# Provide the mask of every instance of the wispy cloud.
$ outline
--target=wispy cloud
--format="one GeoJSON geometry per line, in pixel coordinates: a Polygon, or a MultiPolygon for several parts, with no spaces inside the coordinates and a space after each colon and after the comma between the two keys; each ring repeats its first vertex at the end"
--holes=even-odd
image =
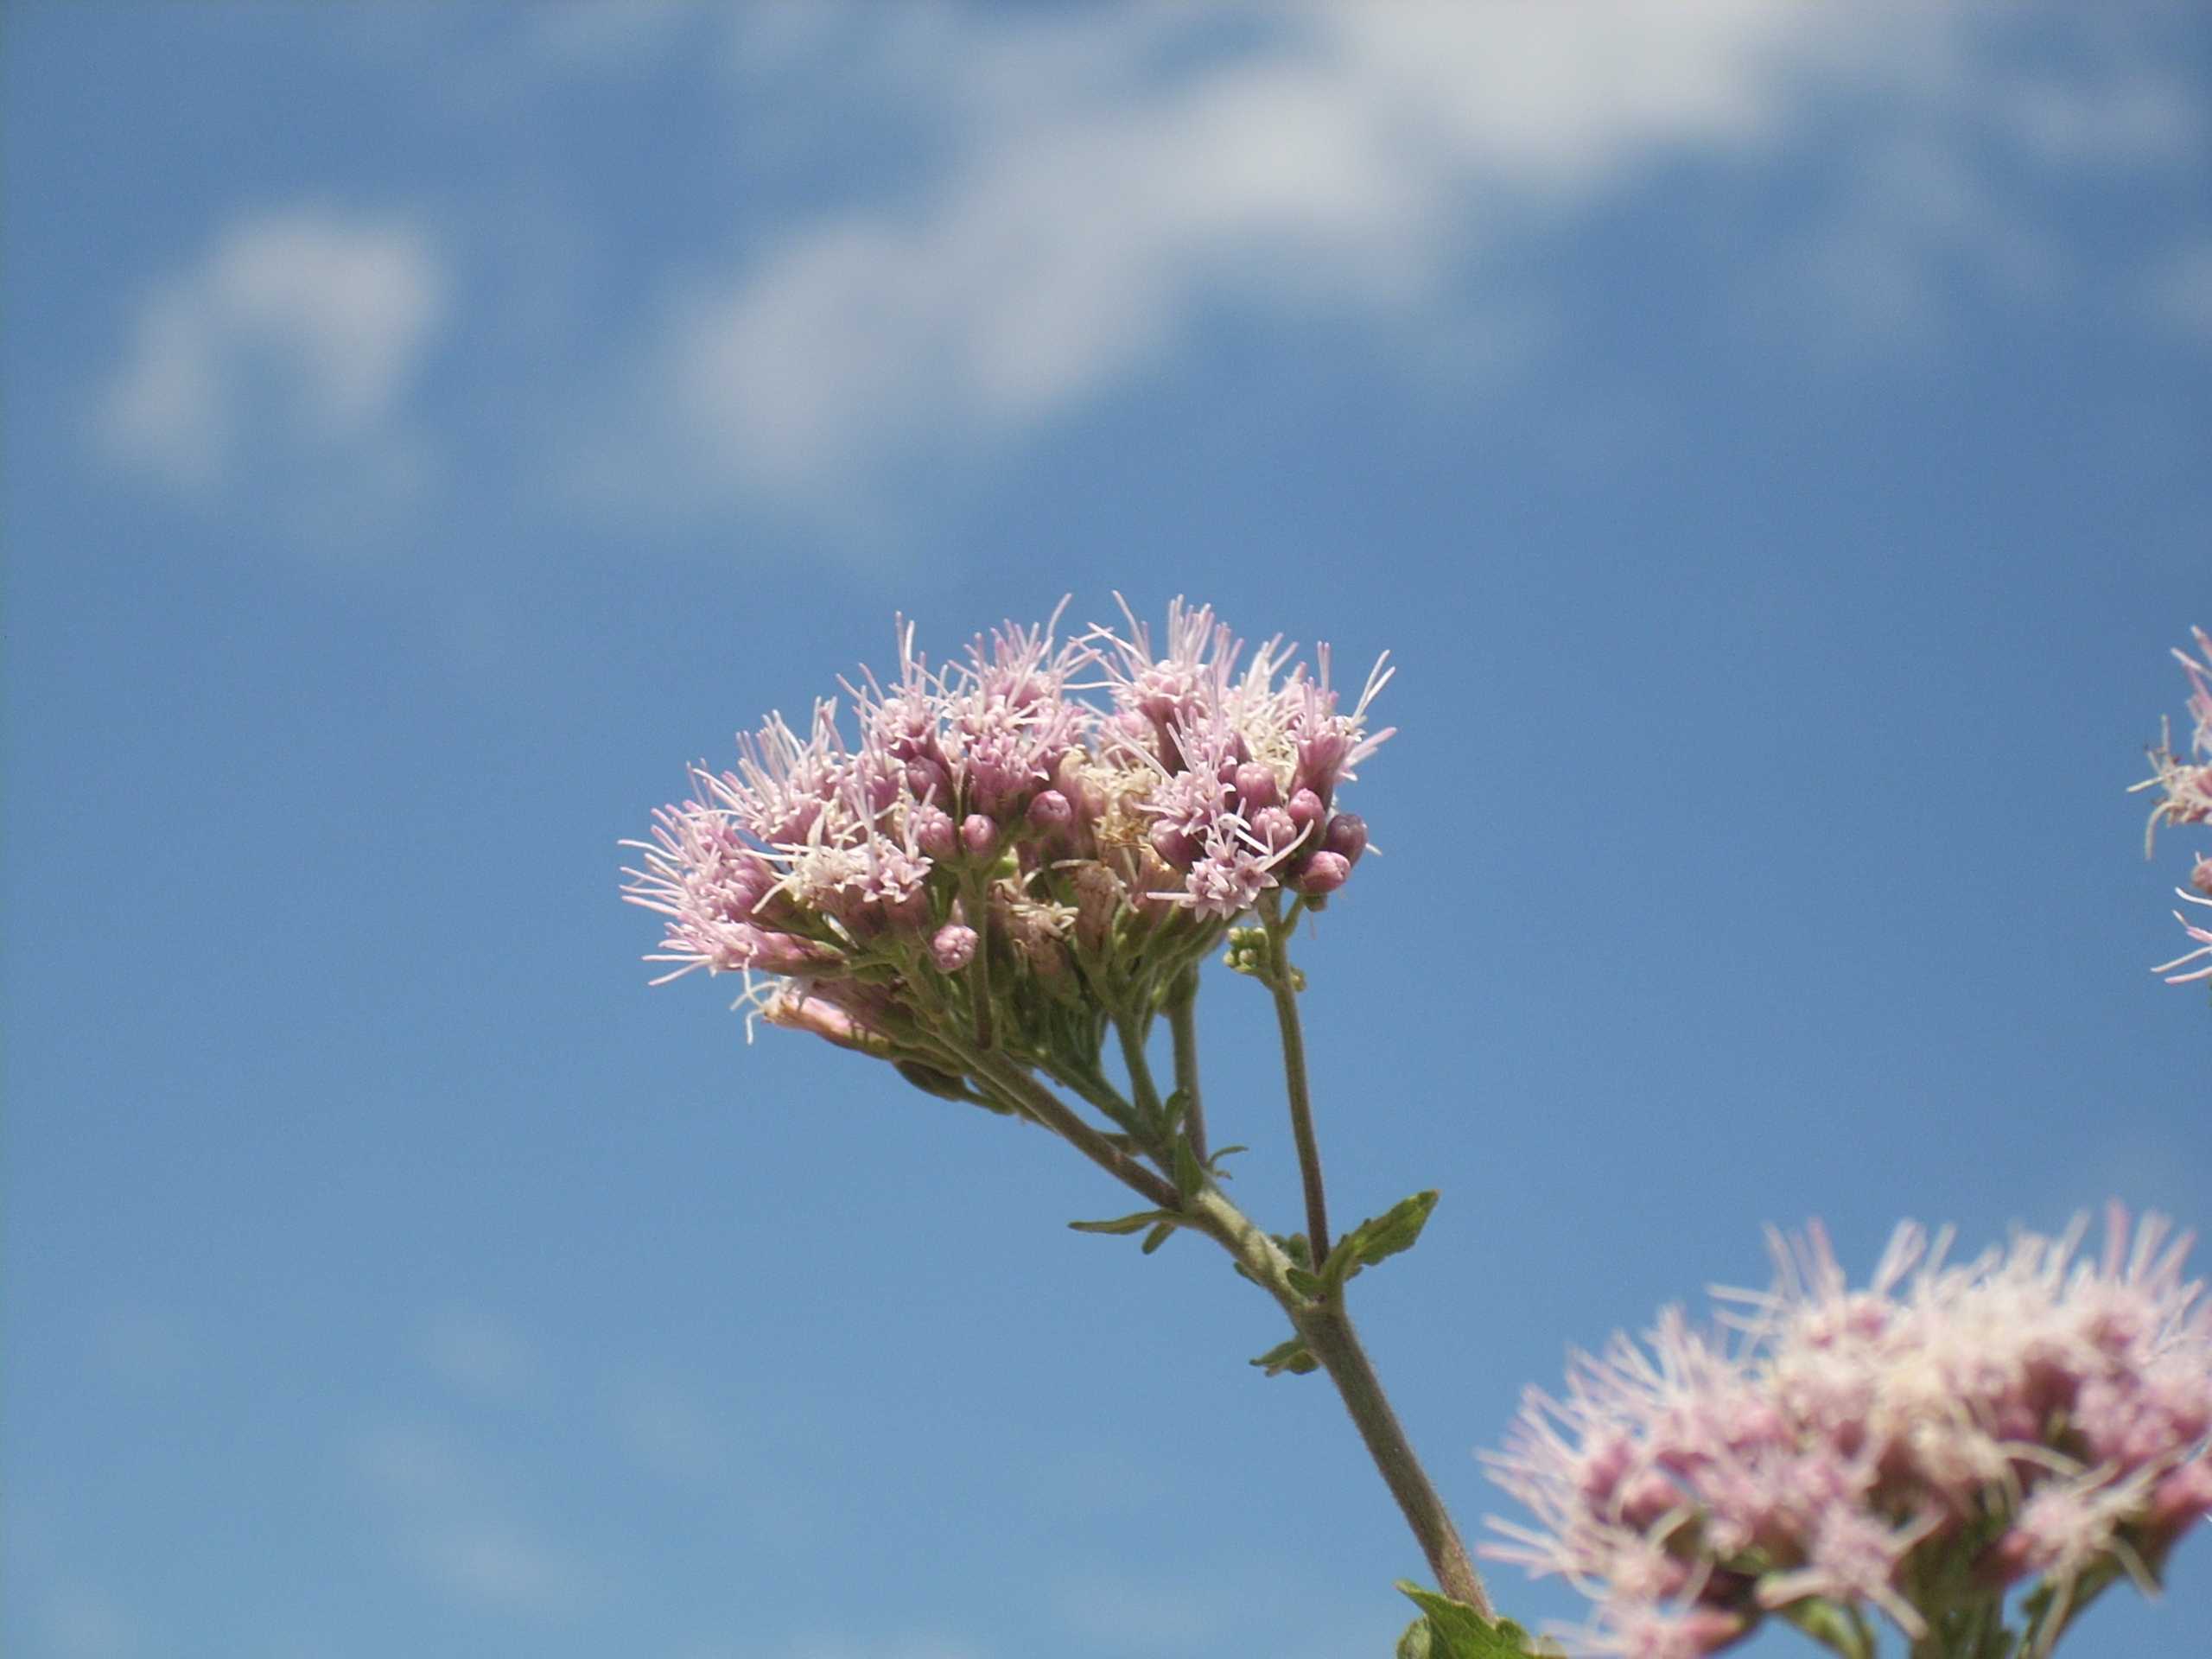
{"type": "Polygon", "coordinates": [[[935,102],[935,125],[950,130],[943,166],[907,195],[798,222],[724,283],[703,283],[670,301],[642,378],[652,453],[673,460],[683,477],[791,497],[849,488],[856,472],[949,446],[988,444],[1069,408],[1169,354],[1209,302],[1226,296],[1292,315],[1375,315],[1421,309],[1452,260],[1666,145],[1749,138],[1771,122],[1784,81],[1770,60],[1792,30],[1789,6],[1739,3],[1546,10],[1449,6],[1317,9],[1243,16],[1249,38],[1225,48],[1205,39],[1226,17],[1158,10],[1008,24],[976,19],[901,35],[911,97],[935,102]]]}
{"type": "Polygon", "coordinates": [[[544,1538],[522,1517],[493,1478],[451,1438],[420,1424],[392,1422],[377,1426],[357,1436],[349,1447],[353,1470],[376,1501],[391,1542],[399,1557],[432,1587],[454,1602],[492,1613],[531,1620],[557,1619],[580,1611],[597,1599],[601,1586],[591,1567],[544,1538]]]}
{"type": "Polygon", "coordinates": [[[218,232],[195,261],[156,284],[138,305],[126,354],[98,399],[98,433],[111,455],[170,486],[206,496],[234,479],[248,447],[270,449],[284,461],[334,456],[391,467],[404,465],[408,439],[401,423],[404,398],[448,308],[445,263],[425,228],[403,218],[352,218],[317,207],[245,215],[218,232]]]}
{"type": "Polygon", "coordinates": [[[448,1308],[427,1322],[419,1338],[419,1351],[428,1367],[450,1387],[481,1401],[512,1402],[527,1393],[540,1377],[542,1367],[536,1351],[518,1332],[493,1319],[460,1309],[448,1308]]]}
{"type": "Polygon", "coordinates": [[[635,1374],[620,1385],[616,1426],[623,1445],[638,1467],[658,1478],[683,1484],[714,1484],[728,1473],[733,1447],[723,1425],[692,1391],[664,1374],[635,1374]]]}
{"type": "Polygon", "coordinates": [[[1454,332],[1488,342],[1459,366],[1489,373],[1541,346],[1542,310],[1497,257],[1675,157],[1774,151],[1814,130],[1825,101],[1859,99],[1880,135],[1810,228],[1788,229],[1742,273],[1746,288],[1778,275],[1794,283],[1791,308],[1855,336],[1924,321],[1947,262],[1963,258],[2017,296],[2046,293],[2062,273],[2047,240],[1964,157],[1991,142],[2049,168],[2135,166],[2188,155],[2202,130],[2194,105],[2130,42],[2084,41],[2069,78],[2004,72],[1986,16],[1970,6],[1805,7],[1782,0],[1610,0],[1573,9],[1484,3],[1204,9],[1152,7],[1027,17],[931,8],[889,29],[831,5],[741,30],[741,68],[785,85],[795,78],[904,115],[918,137],[897,185],[779,226],[731,270],[668,292],[593,462],[639,499],[714,507],[740,498],[838,511],[901,468],[993,452],[1168,359],[1215,306],[1253,308],[1306,326],[1391,323],[1409,364],[1433,359],[1454,332]]]}

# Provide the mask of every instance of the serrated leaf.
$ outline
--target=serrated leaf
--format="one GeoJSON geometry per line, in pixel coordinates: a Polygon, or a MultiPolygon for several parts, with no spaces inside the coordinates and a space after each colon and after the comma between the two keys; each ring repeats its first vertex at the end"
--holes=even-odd
{"type": "Polygon", "coordinates": [[[1355,1233],[1362,1241],[1359,1254],[1362,1265],[1370,1266],[1410,1248],[1416,1242],[1440,1198],[1439,1192],[1429,1190],[1413,1195],[1381,1216],[1361,1224],[1355,1233]]]}
{"type": "Polygon", "coordinates": [[[1287,1372],[1295,1375],[1304,1375],[1319,1369],[1319,1363],[1307,1348],[1302,1337],[1294,1336],[1249,1363],[1262,1369],[1265,1376],[1273,1376],[1287,1372]]]}
{"type": "Polygon", "coordinates": [[[1203,1189],[1206,1178],[1205,1173],[1186,1137],[1179,1137],[1175,1142],[1173,1160],[1173,1175],[1177,1190],[1185,1198],[1196,1197],[1203,1189]]]}
{"type": "Polygon", "coordinates": [[[1141,1253],[1147,1255],[1156,1251],[1177,1229],[1174,1222],[1161,1222],[1154,1227],[1145,1238],[1141,1246],[1141,1253]]]}
{"type": "Polygon", "coordinates": [[[1430,1634],[1425,1659],[1541,1659],[1527,1630],[1510,1619],[1488,1620],[1474,1608],[1402,1580],[1395,1586],[1421,1609],[1430,1634]]]}
{"type": "Polygon", "coordinates": [[[1410,1248],[1417,1241],[1440,1195],[1433,1190],[1415,1194],[1377,1217],[1367,1219],[1339,1238],[1320,1274],[1328,1294],[1333,1295],[1347,1280],[1362,1269],[1410,1248]]]}
{"type": "Polygon", "coordinates": [[[1118,1236],[1134,1234],[1160,1222],[1173,1222],[1175,1218],[1166,1211],[1153,1210],[1106,1220],[1071,1222],[1068,1225],[1073,1230],[1091,1234],[1118,1236]]]}

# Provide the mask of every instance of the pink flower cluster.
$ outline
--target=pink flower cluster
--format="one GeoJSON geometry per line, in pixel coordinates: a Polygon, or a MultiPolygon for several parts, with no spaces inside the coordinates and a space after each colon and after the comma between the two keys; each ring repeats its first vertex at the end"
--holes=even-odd
{"type": "MultiPolygon", "coordinates": [[[[2162,797],[2152,808],[2146,832],[2146,854],[2160,825],[2200,825],[2212,822],[2212,759],[2196,760],[2174,753],[2170,732],[2150,753],[2153,775],[2134,787],[2161,790],[2162,797]]],[[[2190,679],[2192,692],[2187,706],[2195,725],[2189,755],[2212,758],[2212,636],[2198,627],[2192,632],[2202,661],[2177,648],[2174,653],[2190,679]]],[[[2212,978],[2212,926],[2196,926],[2180,912],[2174,912],[2197,948],[2156,968],[2171,984],[2212,978]],[[2202,958],[2205,965],[2180,972],[2202,958]]],[[[2212,909],[2212,853],[2196,857],[2190,880],[2196,892],[2177,889],[2183,901],[2212,909]]]]}
{"type": "Polygon", "coordinates": [[[1962,1604],[1998,1611],[2005,1588],[2033,1574],[2053,1591],[2044,1616],[2049,1639],[2077,1591],[2093,1594],[2117,1568],[2145,1584],[2183,1530],[2212,1508],[2212,1310],[2181,1270],[2191,1239],[2151,1216],[2135,1230],[2115,1205],[2101,1257],[2081,1255],[2086,1217],[2056,1239],[2026,1234],[1966,1265],[1946,1266],[1947,1233],[1933,1243],[1912,1224],[1898,1228],[1867,1288],[1851,1289],[1821,1229],[1773,1243],[1779,1279],[1769,1293],[1716,1292],[1734,1310],[1709,1334],[1669,1309],[1642,1346],[1617,1336],[1600,1356],[1573,1355],[1564,1400],[1530,1389],[1503,1455],[1485,1455],[1494,1479],[1534,1511],[1535,1528],[1491,1522],[1508,1541],[1484,1553],[1572,1580],[1598,1603],[1582,1650],[1635,1659],[1689,1659],[1731,1646],[1769,1613],[1858,1620],[1877,1608],[1915,1640],[1962,1604]]]}
{"type": "Polygon", "coordinates": [[[665,917],[664,979],[700,969],[782,975],[789,982],[763,1001],[766,1016],[862,1047],[964,999],[1067,1001],[1078,983],[1110,990],[1178,971],[1272,890],[1285,889],[1314,907],[1346,881],[1367,843],[1363,823],[1337,807],[1337,791],[1389,733],[1366,730],[1368,704],[1389,676],[1380,667],[1348,709],[1331,685],[1325,647],[1312,671],[1274,639],[1251,653],[1205,607],[1175,602],[1159,645],[1135,619],[1056,642],[1057,624],[1003,626],[973,641],[960,661],[932,667],[902,626],[896,678],[846,681],[854,721],[849,731],[833,699],[819,702],[802,730],[775,716],[741,744],[734,771],[693,766],[690,798],[660,809],[625,897],[665,917]],[[839,1018],[802,1008],[824,1000],[839,1018]]]}

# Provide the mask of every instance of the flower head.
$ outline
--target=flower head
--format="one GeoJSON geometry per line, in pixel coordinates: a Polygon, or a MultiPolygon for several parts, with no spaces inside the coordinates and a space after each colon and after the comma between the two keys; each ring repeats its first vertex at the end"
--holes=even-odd
{"type": "Polygon", "coordinates": [[[1331,688],[1325,648],[1313,673],[1276,639],[1249,653],[1209,607],[1174,601],[1159,641],[1124,608],[1121,633],[1097,626],[1063,638],[1058,613],[1041,625],[1001,624],[941,666],[918,652],[912,624],[899,622],[897,672],[883,680],[864,670],[842,683],[851,718],[824,699],[798,724],[775,715],[740,742],[734,770],[693,766],[689,799],[658,810],[624,896],[664,917],[664,979],[701,969],[772,977],[750,997],[763,1017],[947,1074],[961,1071],[956,1039],[1008,1030],[1040,1060],[1095,1043],[1103,1026],[1068,1010],[1147,995],[1222,940],[1230,922],[1280,888],[1313,906],[1345,884],[1367,843],[1364,823],[1332,805],[1338,790],[1389,733],[1368,731],[1367,707],[1389,676],[1380,668],[1348,709],[1331,688]],[[852,988],[866,987],[882,1006],[859,1007],[852,988]]]}
{"type": "Polygon", "coordinates": [[[1817,1224],[1798,1239],[1774,1238],[1777,1280],[1765,1292],[1716,1292],[1728,1312],[1712,1334],[1668,1309],[1642,1345],[1617,1337],[1600,1356],[1572,1358],[1564,1399],[1531,1390],[1503,1453],[1486,1457],[1494,1479],[1534,1511],[1536,1528],[1492,1522],[1506,1541],[1484,1553],[1573,1579],[1601,1603],[1590,1653],[1623,1653],[1621,1631],[1681,1626],[1699,1610],[1746,1632],[1763,1613],[1813,1605],[1876,1609],[1916,1639],[1927,1624],[1916,1586],[1964,1580],[1995,1596],[2018,1577],[2037,1573],[2060,1590],[2108,1560],[2140,1579],[2212,1499],[2212,1313],[2181,1269],[2190,1240],[2153,1216],[2134,1229],[2115,1205],[2101,1255],[2082,1255],[2083,1222],[2054,1239],[2027,1233],[1968,1263],[1946,1265],[1948,1239],[1902,1225],[1867,1285],[1853,1288],[1817,1224]]]}
{"type": "MultiPolygon", "coordinates": [[[[2152,853],[2158,827],[2212,824],[2212,760],[2191,757],[2212,757],[2212,636],[2201,627],[2191,631],[2200,658],[2177,648],[2174,652],[2191,685],[2187,707],[2193,724],[2190,745],[2184,754],[2175,752],[2170,727],[2164,730],[2158,746],[2148,751],[2152,775],[2133,786],[2135,790],[2156,789],[2160,792],[2146,824],[2145,855],[2152,853]]],[[[2152,969],[2175,983],[2212,978],[2212,961],[2190,973],[2172,971],[2201,959],[2212,958],[2212,930],[2197,927],[2178,911],[2175,913],[2189,937],[2202,947],[2152,969]]],[[[2212,855],[2199,855],[2189,879],[2196,893],[2180,893],[2189,903],[2212,903],[2212,855]]]]}

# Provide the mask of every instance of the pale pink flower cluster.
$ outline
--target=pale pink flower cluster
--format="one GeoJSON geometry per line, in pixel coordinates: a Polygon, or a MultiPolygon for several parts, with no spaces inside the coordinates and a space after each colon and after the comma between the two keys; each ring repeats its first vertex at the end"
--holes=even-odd
{"type": "Polygon", "coordinates": [[[2051,1587],[2058,1623],[2078,1586],[2101,1586],[2115,1567],[2145,1585],[2180,1534],[2212,1506],[2212,1311],[2182,1268],[2191,1239],[2150,1216],[2135,1230],[2115,1205],[2101,1256],[2081,1255],[2086,1217],[2056,1239],[2028,1233],[1969,1263],[1945,1265],[1948,1239],[1901,1225],[1866,1288],[1852,1289],[1817,1224],[1801,1238],[1772,1240],[1779,1278],[1770,1292],[1716,1292],[1732,1310],[1708,1333],[1668,1309],[1641,1345],[1617,1336],[1600,1356],[1573,1355],[1563,1400],[1530,1389],[1503,1454],[1485,1456],[1494,1479],[1534,1511],[1535,1528],[1492,1520],[1507,1541],[1484,1552],[1572,1580],[1598,1603],[1582,1650],[1635,1659],[1688,1659],[1732,1645],[1770,1612],[1804,1618],[1818,1602],[1853,1620],[1876,1608],[1915,1640],[1962,1597],[1992,1603],[2029,1574],[2051,1587]]]}
{"type": "MultiPolygon", "coordinates": [[[[2188,755],[2177,755],[2172,748],[2170,729],[2150,753],[2153,775],[2134,787],[2163,791],[2152,811],[2146,831],[2146,853],[2150,851],[2159,825],[2201,825],[2212,822],[2212,636],[2201,627],[2192,631],[2201,660],[2177,648],[2174,653],[2188,677],[2192,689],[2188,706],[2194,727],[2188,755]]],[[[2175,917],[2198,947],[2153,969],[2172,984],[2212,978],[2212,918],[2199,927],[2177,910],[2175,917]],[[2202,959],[2203,967],[2188,968],[2202,959]]],[[[2196,857],[2190,877],[2190,890],[2176,889],[2186,903],[2212,909],[2212,853],[2196,857]]]]}
{"type": "Polygon", "coordinates": [[[784,976],[788,982],[759,1000],[766,1017],[870,1049],[933,1017],[981,995],[1020,1019],[1024,1001],[1066,1004],[1082,986],[1109,990],[1179,970],[1273,890],[1285,890],[1313,908],[1346,881],[1367,843],[1363,823],[1337,807],[1337,791],[1389,733],[1367,731],[1367,707],[1389,675],[1380,667],[1349,709],[1330,684],[1325,646],[1312,671],[1274,639],[1249,654],[1208,607],[1175,602],[1159,644],[1135,619],[1056,640],[1058,616],[1040,626],[1005,626],[973,641],[960,661],[932,667],[902,626],[897,676],[848,682],[849,728],[834,700],[820,701],[802,728],[777,715],[741,745],[735,770],[693,766],[691,798],[661,809],[625,896],[667,918],[659,961],[676,976],[699,969],[784,976]],[[841,1019],[800,1010],[826,1001],[841,1019]]]}

